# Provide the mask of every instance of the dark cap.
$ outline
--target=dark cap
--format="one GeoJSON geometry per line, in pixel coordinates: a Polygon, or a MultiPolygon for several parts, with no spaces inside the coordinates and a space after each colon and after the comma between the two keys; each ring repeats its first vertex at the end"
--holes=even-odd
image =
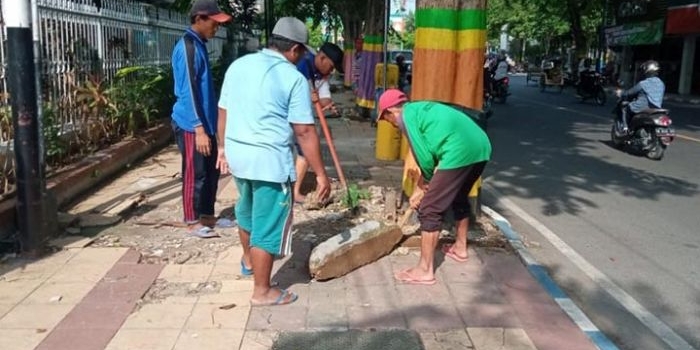
{"type": "Polygon", "coordinates": [[[231,16],[221,11],[218,5],[216,0],[198,0],[193,3],[189,13],[190,17],[193,17],[197,15],[202,15],[207,16],[217,22],[221,23],[225,23],[231,20],[232,18],[231,16]]]}
{"type": "Polygon", "coordinates": [[[344,55],[343,50],[338,46],[332,43],[326,42],[320,47],[319,51],[325,54],[333,63],[334,67],[339,73],[343,73],[344,55]]]}

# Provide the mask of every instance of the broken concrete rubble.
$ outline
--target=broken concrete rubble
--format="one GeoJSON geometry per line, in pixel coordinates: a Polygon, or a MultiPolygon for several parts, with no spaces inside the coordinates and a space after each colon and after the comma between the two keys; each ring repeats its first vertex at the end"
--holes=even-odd
{"type": "Polygon", "coordinates": [[[373,262],[391,252],[403,237],[401,229],[396,226],[385,226],[377,221],[367,221],[332,237],[314,248],[311,253],[309,260],[309,269],[311,276],[318,280],[326,280],[342,276],[357,268],[373,262]]]}

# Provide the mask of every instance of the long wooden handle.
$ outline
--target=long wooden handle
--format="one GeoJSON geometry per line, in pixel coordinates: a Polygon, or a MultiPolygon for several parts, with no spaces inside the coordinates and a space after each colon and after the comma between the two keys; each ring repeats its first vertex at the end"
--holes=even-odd
{"type": "MultiPolygon", "coordinates": [[[[346,179],[339,160],[328,126],[326,119],[319,101],[317,99],[314,103],[317,114],[332,157],[341,185],[347,189],[347,184],[346,179]]],[[[312,88],[313,93],[317,95],[317,91],[315,85],[313,81],[309,80],[310,85],[312,88]]]]}
{"type": "Polygon", "coordinates": [[[410,218],[413,213],[414,213],[414,209],[409,207],[399,220],[398,223],[399,228],[403,228],[403,227],[407,222],[410,218]]]}

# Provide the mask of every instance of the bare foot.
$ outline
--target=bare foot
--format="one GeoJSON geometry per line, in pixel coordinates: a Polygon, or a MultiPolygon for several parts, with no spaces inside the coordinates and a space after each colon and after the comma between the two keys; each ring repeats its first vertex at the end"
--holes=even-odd
{"type": "Polygon", "coordinates": [[[302,204],[305,202],[306,198],[306,196],[299,193],[295,193],[294,196],[294,202],[297,203],[302,204]]]}
{"type": "Polygon", "coordinates": [[[431,285],[437,283],[432,272],[425,271],[417,267],[415,267],[395,272],[394,276],[395,279],[401,282],[410,284],[431,285]]]}

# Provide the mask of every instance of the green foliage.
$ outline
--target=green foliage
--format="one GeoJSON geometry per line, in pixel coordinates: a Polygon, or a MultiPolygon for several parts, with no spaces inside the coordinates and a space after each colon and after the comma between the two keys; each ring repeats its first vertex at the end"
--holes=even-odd
{"type": "Polygon", "coordinates": [[[366,190],[362,189],[356,184],[352,184],[348,186],[348,190],[346,194],[341,198],[341,203],[345,206],[350,209],[354,209],[358,207],[360,200],[365,199],[370,199],[370,193],[366,190]]]}
{"type": "Polygon", "coordinates": [[[309,31],[309,44],[311,47],[318,48],[326,41],[320,25],[316,25],[314,26],[313,22],[309,20],[305,23],[309,31]]]}
{"type": "Polygon", "coordinates": [[[111,113],[113,128],[131,135],[140,128],[150,126],[155,116],[161,115],[171,107],[174,100],[171,86],[172,80],[170,67],[146,66],[124,67],[117,72],[111,87],[107,92],[112,107],[113,115],[111,113]]]}
{"type": "Polygon", "coordinates": [[[585,52],[589,47],[589,43],[595,43],[597,39],[597,28],[602,22],[604,0],[488,0],[488,34],[490,39],[496,41],[499,36],[504,25],[508,26],[507,33],[517,39],[527,39],[554,46],[565,45],[576,45],[578,52],[585,52]]]}
{"type": "Polygon", "coordinates": [[[68,142],[62,133],[63,129],[62,125],[56,114],[56,106],[50,103],[45,103],[42,110],[42,133],[44,141],[45,157],[47,163],[54,163],[62,161],[66,156],[69,150],[68,142]]]}

